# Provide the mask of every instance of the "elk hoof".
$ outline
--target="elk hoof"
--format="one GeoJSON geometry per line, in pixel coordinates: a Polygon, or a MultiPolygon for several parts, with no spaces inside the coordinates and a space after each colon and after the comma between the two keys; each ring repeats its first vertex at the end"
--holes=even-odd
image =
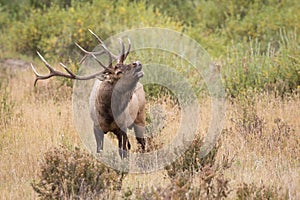
{"type": "Polygon", "coordinates": [[[96,153],[101,153],[103,150],[104,149],[98,148],[97,147],[96,153]]]}
{"type": "Polygon", "coordinates": [[[129,157],[129,153],[125,150],[119,149],[119,154],[121,158],[121,159],[128,158],[129,157]]]}

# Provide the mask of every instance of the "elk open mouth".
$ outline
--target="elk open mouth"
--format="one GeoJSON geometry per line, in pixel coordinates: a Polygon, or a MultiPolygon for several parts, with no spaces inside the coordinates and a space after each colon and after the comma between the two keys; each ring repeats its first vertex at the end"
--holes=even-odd
{"type": "Polygon", "coordinates": [[[137,66],[136,64],[135,70],[135,74],[136,72],[139,78],[140,78],[144,76],[144,72],[142,70],[142,64],[140,62],[136,62],[137,66]]]}
{"type": "Polygon", "coordinates": [[[143,73],[141,66],[139,70],[140,71],[136,71],[138,78],[140,78],[144,76],[144,71],[143,73]]]}

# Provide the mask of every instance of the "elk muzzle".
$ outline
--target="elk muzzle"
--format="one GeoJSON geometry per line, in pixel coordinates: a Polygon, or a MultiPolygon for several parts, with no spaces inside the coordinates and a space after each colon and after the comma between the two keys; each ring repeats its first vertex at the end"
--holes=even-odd
{"type": "Polygon", "coordinates": [[[138,76],[138,78],[140,78],[144,76],[144,72],[142,70],[142,63],[141,65],[140,61],[137,61],[133,63],[133,66],[135,70],[135,72],[138,76]]]}

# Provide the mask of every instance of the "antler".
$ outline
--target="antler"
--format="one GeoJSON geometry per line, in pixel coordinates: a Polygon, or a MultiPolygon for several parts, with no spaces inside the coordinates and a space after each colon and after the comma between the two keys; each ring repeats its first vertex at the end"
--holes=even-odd
{"type": "Polygon", "coordinates": [[[130,51],[131,47],[131,43],[129,37],[128,40],[128,48],[126,52],[125,51],[125,47],[124,43],[120,37],[119,40],[119,41],[121,45],[121,52],[119,56],[118,63],[123,63],[126,59],[130,51]]]}
{"type": "MultiPolygon", "coordinates": [[[[104,71],[94,73],[94,74],[82,76],[79,76],[75,74],[62,63],[59,64],[64,68],[67,73],[65,73],[55,70],[46,60],[38,51],[37,53],[38,55],[41,59],[45,65],[48,69],[50,73],[47,75],[40,75],[36,70],[32,63],[31,65],[32,69],[36,76],[35,82],[34,83],[34,87],[39,79],[40,80],[48,79],[54,76],[58,76],[72,79],[81,80],[89,80],[98,77],[98,76],[103,74],[104,71]]],[[[98,60],[94,54],[90,54],[95,58],[98,63],[101,63],[101,65],[103,67],[107,70],[112,70],[108,68],[103,66],[102,65],[102,63],[98,60]]]]}
{"type": "Polygon", "coordinates": [[[129,53],[131,48],[131,43],[129,39],[128,40],[128,48],[126,52],[125,51],[125,45],[122,39],[120,37],[119,40],[121,47],[121,51],[119,56],[117,56],[110,51],[109,50],[103,42],[94,32],[89,29],[91,33],[97,40],[104,50],[100,51],[94,51],[96,52],[86,50],[77,43],[75,43],[75,45],[86,54],[84,56],[79,63],[81,63],[86,59],[88,55],[91,55],[96,61],[99,65],[104,68],[104,71],[98,72],[95,73],[90,75],[80,76],[75,74],[62,63],[59,64],[64,68],[64,70],[68,73],[65,73],[55,70],[38,51],[37,53],[38,55],[41,59],[49,71],[49,75],[40,75],[32,64],[31,65],[32,69],[35,74],[36,78],[34,83],[34,87],[39,79],[40,80],[48,79],[54,76],[58,76],[72,79],[81,80],[87,80],[95,78],[103,74],[105,70],[106,71],[113,72],[112,65],[113,59],[117,60],[118,64],[123,64],[129,53]],[[98,55],[102,55],[106,53],[109,57],[109,66],[107,67],[95,56],[98,55]]]}
{"type": "MultiPolygon", "coordinates": [[[[88,29],[92,35],[96,38],[98,42],[103,49],[102,51],[92,52],[90,52],[81,47],[79,44],[75,43],[76,46],[85,53],[85,55],[81,60],[79,63],[81,63],[86,59],[88,55],[101,55],[105,53],[107,53],[109,57],[109,67],[113,67],[112,66],[113,59],[118,60],[116,61],[120,64],[123,64],[129,53],[131,48],[131,43],[129,39],[128,40],[128,48],[125,54],[125,45],[121,38],[119,38],[119,40],[121,47],[121,51],[119,56],[116,55],[111,52],[100,38],[100,37],[95,34],[92,30],[88,29]]],[[[102,64],[99,65],[103,66],[102,64]]]]}

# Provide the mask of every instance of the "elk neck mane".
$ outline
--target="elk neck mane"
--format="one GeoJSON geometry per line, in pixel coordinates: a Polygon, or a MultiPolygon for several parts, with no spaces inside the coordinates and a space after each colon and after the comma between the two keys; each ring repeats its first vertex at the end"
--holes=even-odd
{"type": "Polygon", "coordinates": [[[124,112],[130,102],[135,90],[136,91],[140,86],[141,88],[141,84],[137,84],[137,82],[133,83],[132,85],[122,84],[122,79],[112,82],[108,80],[101,81],[101,86],[98,91],[101,96],[100,101],[99,103],[103,104],[109,107],[112,106],[112,107],[114,114],[118,115],[124,112]],[[113,101],[113,105],[112,105],[112,101],[113,101]]]}

